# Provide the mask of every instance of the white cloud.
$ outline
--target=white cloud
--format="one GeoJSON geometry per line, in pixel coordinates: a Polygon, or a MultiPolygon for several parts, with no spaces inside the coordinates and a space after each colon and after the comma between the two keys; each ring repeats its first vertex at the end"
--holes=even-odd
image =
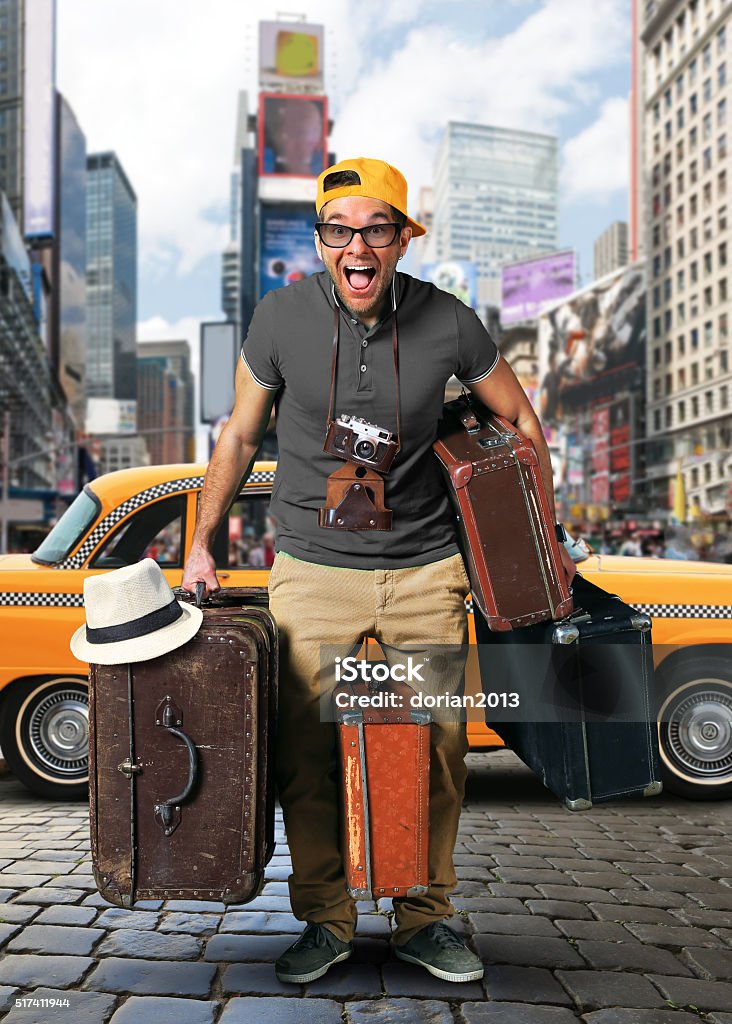
{"type": "MultiPolygon", "coordinates": [[[[206,256],[220,252],[227,240],[227,224],[212,222],[211,210],[227,209],[238,90],[256,88],[257,20],[275,17],[279,0],[261,0],[257,6],[226,0],[104,0],[63,0],[58,11],[58,83],[77,114],[90,150],[115,149],[138,195],[141,272],[153,281],[173,272],[188,273],[206,256]]],[[[490,38],[492,0],[476,18],[476,5],[453,0],[442,7],[443,24],[419,27],[427,0],[371,0],[368,5],[342,0],[308,0],[308,19],[326,25],[326,83],[336,124],[332,142],[339,157],[365,153],[388,158],[406,171],[415,201],[421,184],[430,184],[436,143],[447,119],[460,119],[556,133],[563,118],[596,102],[595,72],[616,63],[629,48],[628,0],[605,0],[599,5],[567,0],[548,0],[503,38],[490,38]],[[474,42],[454,30],[462,10],[470,10],[476,20],[474,42]],[[404,38],[393,52],[383,45],[404,38]]]]}
{"type": "Polygon", "coordinates": [[[547,0],[543,7],[526,18],[516,30],[501,38],[480,37],[468,44],[446,25],[412,30],[403,48],[359,77],[357,87],[342,106],[332,140],[340,158],[367,152],[389,160],[404,170],[410,182],[412,200],[416,202],[419,186],[432,182],[435,145],[447,120],[461,120],[550,133],[558,132],[561,118],[590,105],[598,97],[593,75],[621,59],[628,47],[629,29],[625,0],[605,0],[600,8],[570,0],[547,0]]]}
{"type": "Polygon", "coordinates": [[[565,144],[562,155],[563,161],[562,182],[568,200],[607,200],[617,191],[627,188],[629,179],[629,106],[627,98],[615,97],[603,102],[598,118],[589,126],[565,144]]]}
{"type": "MultiPolygon", "coordinates": [[[[238,90],[256,87],[257,20],[275,17],[278,0],[262,0],[253,12],[253,6],[228,0],[209,0],[202,4],[187,0],[110,0],[96,4],[85,0],[63,0],[58,11],[58,84],[77,115],[90,151],[115,149],[138,196],[138,220],[142,271],[157,276],[173,269],[185,274],[210,252],[219,252],[228,240],[228,225],[210,222],[210,208],[228,208],[238,90]]],[[[341,78],[349,81],[358,71],[361,52],[356,35],[348,31],[348,5],[342,0],[334,5],[326,0],[309,0],[309,19],[327,24],[334,33],[326,49],[337,49],[344,63],[341,78]]]]}

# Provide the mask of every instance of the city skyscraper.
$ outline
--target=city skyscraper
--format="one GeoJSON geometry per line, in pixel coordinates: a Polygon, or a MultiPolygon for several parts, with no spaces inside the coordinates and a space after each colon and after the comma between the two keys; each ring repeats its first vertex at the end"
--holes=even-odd
{"type": "Polygon", "coordinates": [[[479,309],[500,304],[501,266],[524,257],[557,249],[559,236],[558,217],[558,139],[553,136],[477,124],[448,122],[435,161],[433,208],[434,258],[473,261],[477,264],[479,309]]]}
{"type": "Polygon", "coordinates": [[[137,371],[137,427],[146,440],[151,465],[186,462],[192,457],[191,446],[194,435],[194,382],[190,367],[190,350],[188,342],[183,340],[138,344],[137,371]]]}
{"type": "Polygon", "coordinates": [[[648,371],[647,382],[648,484],[652,509],[672,509],[677,471],[681,469],[689,505],[709,514],[729,511],[732,479],[732,419],[729,338],[730,301],[729,260],[731,242],[728,197],[730,166],[728,139],[729,110],[732,103],[727,42],[732,32],[732,6],[724,0],[683,0],[673,4],[652,0],[635,8],[643,87],[642,175],[646,184],[644,231],[649,272],[648,297],[648,371]]]}
{"type": "Polygon", "coordinates": [[[87,158],[87,335],[86,390],[88,398],[96,397],[135,400],[136,393],[137,245],[137,202],[136,195],[115,152],[91,154],[87,158]]]}
{"type": "Polygon", "coordinates": [[[22,148],[23,126],[23,38],[22,34],[23,0],[0,0],[0,187],[5,193],[17,223],[22,224],[22,148]]]}
{"type": "Polygon", "coordinates": [[[628,226],[626,222],[615,221],[597,238],[594,244],[594,278],[598,279],[628,264],[628,226]]]}
{"type": "Polygon", "coordinates": [[[221,304],[224,315],[227,320],[241,322],[240,301],[241,284],[240,279],[242,219],[242,149],[250,144],[248,93],[242,90],[238,93],[233,166],[230,176],[229,242],[222,254],[222,281],[221,304]]]}
{"type": "Polygon", "coordinates": [[[51,297],[51,348],[58,366],[59,379],[72,411],[77,429],[83,429],[86,405],[85,375],[86,353],[86,140],[72,109],[64,97],[57,93],[57,135],[58,145],[57,164],[58,200],[55,211],[55,236],[53,250],[53,270],[54,286],[51,297]]]}

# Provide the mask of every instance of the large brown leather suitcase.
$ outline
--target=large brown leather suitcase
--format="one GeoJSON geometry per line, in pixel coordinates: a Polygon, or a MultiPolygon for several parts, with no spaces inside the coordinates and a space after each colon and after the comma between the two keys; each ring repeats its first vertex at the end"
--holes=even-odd
{"type": "Polygon", "coordinates": [[[472,596],[492,630],[505,631],[551,619],[558,619],[572,613],[572,601],[561,559],[550,508],[533,443],[519,433],[509,421],[490,412],[473,396],[464,396],[445,405],[434,448],[445,477],[456,515],[463,555],[470,580],[472,596]]]}
{"type": "Polygon", "coordinates": [[[274,852],[273,738],[275,725],[278,645],[276,625],[266,606],[266,588],[228,588],[203,606],[203,624],[192,641],[162,657],[130,665],[90,665],[90,807],[93,872],[100,892],[110,902],[127,908],[140,899],[185,898],[240,903],[254,898],[262,887],[265,866],[274,852]]]}
{"type": "Polygon", "coordinates": [[[354,900],[422,894],[428,890],[430,713],[418,709],[412,710],[409,703],[415,691],[404,682],[383,683],[371,690],[365,682],[340,685],[334,691],[341,760],[342,824],[342,850],[348,889],[354,900]],[[401,707],[376,707],[374,698],[380,694],[401,697],[401,707]],[[352,697],[368,699],[366,706],[338,707],[338,694],[343,695],[340,702],[352,697]]]}

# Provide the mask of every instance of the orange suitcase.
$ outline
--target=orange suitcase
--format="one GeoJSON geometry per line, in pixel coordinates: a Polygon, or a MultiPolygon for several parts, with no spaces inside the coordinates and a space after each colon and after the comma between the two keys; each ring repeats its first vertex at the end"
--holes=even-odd
{"type": "Polygon", "coordinates": [[[336,709],[341,759],[342,804],[342,849],[348,889],[353,899],[362,899],[414,895],[426,892],[428,885],[428,857],[430,712],[409,709],[409,702],[415,691],[405,683],[389,682],[372,689],[364,682],[339,686],[334,692],[371,698],[378,693],[392,693],[402,698],[403,709],[377,708],[371,703],[365,708],[336,709]]]}

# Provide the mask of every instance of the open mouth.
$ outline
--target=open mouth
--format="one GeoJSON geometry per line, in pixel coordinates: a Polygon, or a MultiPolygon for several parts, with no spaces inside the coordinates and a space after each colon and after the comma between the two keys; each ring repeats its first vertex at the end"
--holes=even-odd
{"type": "Polygon", "coordinates": [[[355,293],[366,292],[369,288],[376,274],[376,269],[370,266],[353,264],[349,266],[344,267],[344,273],[350,289],[355,293]]]}

